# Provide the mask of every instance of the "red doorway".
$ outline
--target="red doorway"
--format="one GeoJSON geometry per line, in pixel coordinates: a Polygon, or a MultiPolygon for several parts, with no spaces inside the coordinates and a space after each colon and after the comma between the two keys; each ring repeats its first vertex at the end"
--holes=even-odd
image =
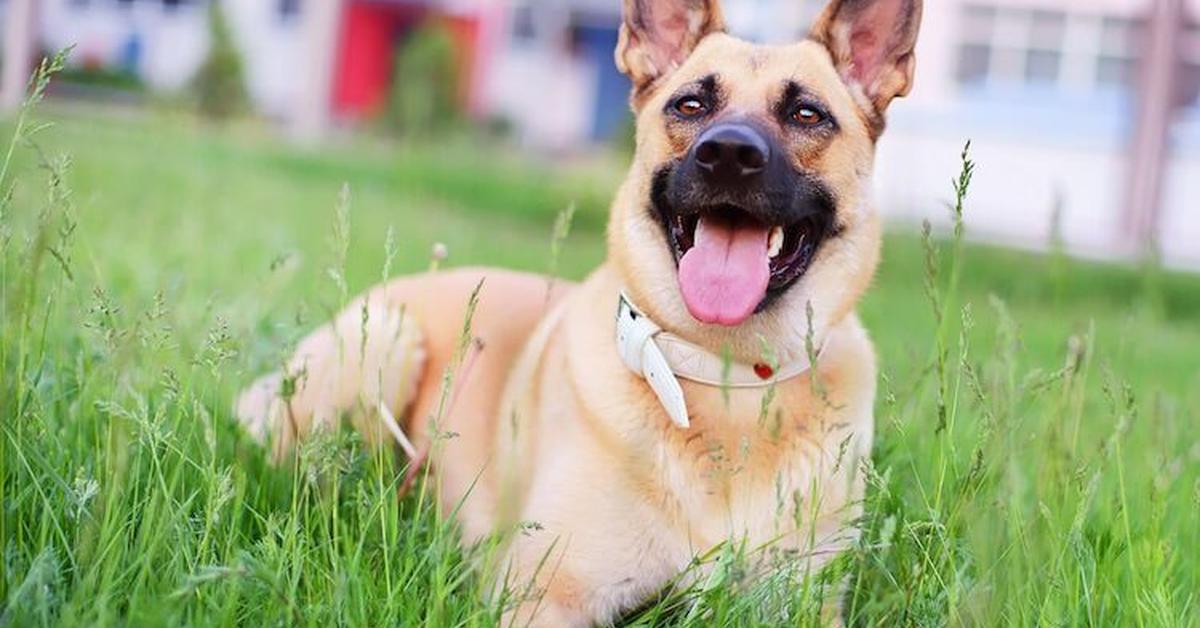
{"type": "Polygon", "coordinates": [[[424,20],[433,18],[442,20],[456,42],[460,68],[460,93],[465,105],[470,99],[467,89],[479,31],[477,19],[471,17],[440,15],[418,2],[403,2],[376,0],[348,0],[344,5],[333,94],[333,111],[341,117],[359,119],[372,116],[380,112],[386,104],[391,83],[396,49],[405,34],[424,20]]]}

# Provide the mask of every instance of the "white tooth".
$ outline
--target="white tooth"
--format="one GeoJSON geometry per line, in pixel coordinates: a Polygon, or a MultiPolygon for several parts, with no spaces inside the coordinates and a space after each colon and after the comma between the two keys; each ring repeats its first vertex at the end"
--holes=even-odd
{"type": "Polygon", "coordinates": [[[697,222],[693,236],[693,241],[694,245],[700,245],[706,230],[705,227],[706,220],[702,215],[697,222]]]}
{"type": "Polygon", "coordinates": [[[776,226],[771,231],[769,237],[768,252],[769,258],[774,258],[781,252],[784,242],[784,233],[782,227],[776,226]]]}

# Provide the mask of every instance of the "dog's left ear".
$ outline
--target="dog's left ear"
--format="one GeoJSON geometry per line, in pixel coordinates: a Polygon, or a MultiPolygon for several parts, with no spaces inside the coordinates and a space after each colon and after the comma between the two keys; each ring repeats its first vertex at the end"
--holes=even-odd
{"type": "Polygon", "coordinates": [[[894,98],[907,95],[911,89],[914,75],[915,59],[914,53],[922,15],[922,0],[833,0],[815,22],[810,36],[829,50],[837,69],[847,84],[859,88],[874,107],[877,114],[882,114],[894,98]]]}
{"type": "Polygon", "coordinates": [[[695,47],[706,35],[726,29],[718,0],[623,0],[623,20],[615,53],[616,67],[633,81],[635,102],[652,85],[672,72],[687,59],[695,47]]]}

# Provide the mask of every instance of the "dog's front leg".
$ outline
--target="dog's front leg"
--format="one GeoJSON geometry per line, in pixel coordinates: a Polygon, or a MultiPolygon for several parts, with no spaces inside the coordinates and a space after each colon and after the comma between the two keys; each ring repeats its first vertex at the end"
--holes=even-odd
{"type": "Polygon", "coordinates": [[[507,628],[534,628],[608,626],[625,611],[636,606],[660,587],[665,580],[622,557],[611,563],[606,561],[616,558],[599,549],[588,551],[567,541],[548,545],[540,540],[520,543],[511,556],[508,589],[509,604],[501,625],[507,628]]]}
{"type": "Polygon", "coordinates": [[[535,600],[524,600],[515,608],[505,613],[501,623],[502,628],[587,628],[595,624],[582,609],[572,607],[569,600],[552,599],[548,593],[535,600]]]}
{"type": "Polygon", "coordinates": [[[539,473],[532,488],[530,505],[522,515],[522,528],[511,542],[500,574],[510,602],[502,626],[580,626],[607,625],[661,590],[687,565],[689,553],[670,532],[660,513],[621,487],[597,483],[591,466],[576,459],[578,466],[569,470],[555,464],[555,473],[539,473]]]}

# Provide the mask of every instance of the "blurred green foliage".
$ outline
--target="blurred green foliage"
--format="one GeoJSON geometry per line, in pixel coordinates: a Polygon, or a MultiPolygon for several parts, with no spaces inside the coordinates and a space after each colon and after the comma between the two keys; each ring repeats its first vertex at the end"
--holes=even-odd
{"type": "Polygon", "coordinates": [[[64,69],[58,78],[61,82],[133,92],[140,92],[145,89],[145,85],[137,75],[127,70],[102,67],[73,66],[64,69]]]}
{"type": "Polygon", "coordinates": [[[460,123],[463,117],[459,90],[460,80],[455,42],[447,27],[439,21],[431,19],[421,24],[408,34],[403,43],[397,50],[393,66],[393,74],[387,107],[384,117],[385,125],[393,132],[404,137],[428,137],[443,133],[460,123]]]}
{"type": "Polygon", "coordinates": [[[242,57],[232,37],[221,3],[214,1],[209,4],[208,15],[210,46],[206,57],[193,80],[193,88],[200,113],[211,120],[225,120],[245,111],[248,104],[242,57]]]}

